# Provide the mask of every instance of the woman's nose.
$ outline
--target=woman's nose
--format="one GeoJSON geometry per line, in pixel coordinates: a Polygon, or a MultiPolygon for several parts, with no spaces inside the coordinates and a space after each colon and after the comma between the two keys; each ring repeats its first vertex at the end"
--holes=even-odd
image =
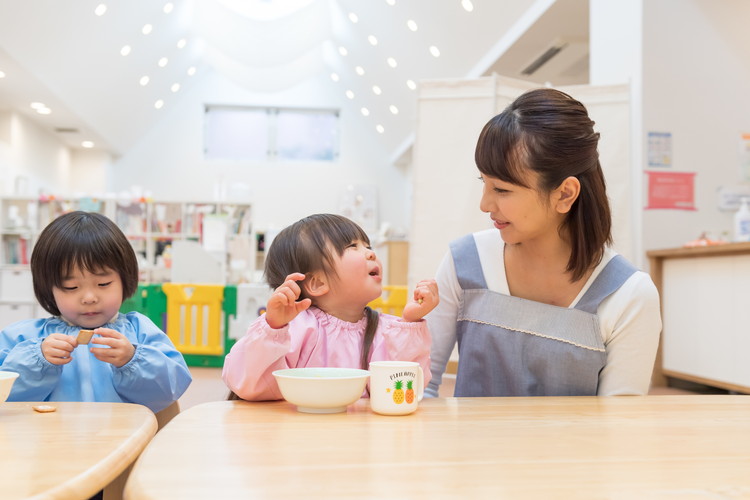
{"type": "Polygon", "coordinates": [[[488,213],[492,211],[491,208],[491,204],[488,198],[486,186],[482,189],[482,193],[479,204],[479,207],[482,212],[488,213]]]}

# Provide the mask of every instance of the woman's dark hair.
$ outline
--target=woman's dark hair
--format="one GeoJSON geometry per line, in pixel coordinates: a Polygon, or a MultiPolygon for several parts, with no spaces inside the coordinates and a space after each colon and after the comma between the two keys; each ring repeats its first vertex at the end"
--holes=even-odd
{"type": "MultiPolygon", "coordinates": [[[[322,271],[328,276],[335,276],[333,251],[338,256],[343,255],[344,251],[352,242],[361,241],[369,245],[369,238],[363,229],[348,218],[333,214],[315,214],[304,218],[283,229],[273,240],[267,252],[265,264],[265,279],[272,289],[279,287],[285,280],[288,275],[296,272],[305,274],[306,278],[313,272],[322,271]]],[[[368,369],[369,353],[378,323],[378,313],[366,306],[367,323],[362,350],[361,368],[368,369]]],[[[300,284],[302,291],[300,298],[307,298],[302,281],[300,284]]]]}
{"type": "Polygon", "coordinates": [[[62,214],[46,226],[40,235],[33,249],[30,262],[35,296],[44,309],[55,316],[60,315],[53,293],[53,288],[62,286],[64,280],[77,268],[94,273],[108,268],[118,273],[122,281],[123,301],[135,293],[138,283],[138,265],[136,255],[129,241],[115,223],[101,214],[78,211],[62,214]]]}
{"type": "Polygon", "coordinates": [[[605,245],[612,244],[611,227],[611,214],[597,148],[599,135],[593,128],[595,122],[590,119],[584,105],[567,94],[551,88],[530,90],[520,96],[486,124],[480,134],[475,151],[475,163],[482,174],[513,184],[529,188],[527,169],[538,174],[538,188],[545,194],[557,188],[569,176],[577,177],[581,186],[580,193],[560,228],[569,237],[572,249],[567,268],[575,282],[601,261],[605,245]]]}

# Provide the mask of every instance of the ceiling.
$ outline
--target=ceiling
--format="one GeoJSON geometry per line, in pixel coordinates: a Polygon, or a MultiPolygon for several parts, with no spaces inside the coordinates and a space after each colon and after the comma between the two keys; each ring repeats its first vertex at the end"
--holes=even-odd
{"type": "Polygon", "coordinates": [[[222,76],[253,95],[277,94],[317,80],[339,97],[342,112],[356,114],[389,152],[397,155],[413,136],[417,92],[406,84],[427,79],[476,77],[496,72],[505,76],[558,85],[588,82],[588,0],[261,0],[22,0],[0,0],[0,111],[15,110],[53,132],[71,148],[81,148],[84,140],[116,156],[125,154],[174,106],[204,103],[184,103],[185,96],[209,74],[222,76]],[[30,103],[43,103],[50,113],[39,114],[30,103]],[[545,53],[555,55],[540,66],[539,59],[545,53]],[[530,74],[522,73],[537,61],[538,68],[530,74]]]}

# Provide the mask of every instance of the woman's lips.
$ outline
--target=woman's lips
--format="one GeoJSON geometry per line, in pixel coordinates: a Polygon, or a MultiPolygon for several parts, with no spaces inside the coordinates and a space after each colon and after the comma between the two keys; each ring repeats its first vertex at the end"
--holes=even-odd
{"type": "Polygon", "coordinates": [[[508,222],[498,221],[493,219],[493,223],[496,228],[501,230],[509,226],[511,224],[508,222]]]}

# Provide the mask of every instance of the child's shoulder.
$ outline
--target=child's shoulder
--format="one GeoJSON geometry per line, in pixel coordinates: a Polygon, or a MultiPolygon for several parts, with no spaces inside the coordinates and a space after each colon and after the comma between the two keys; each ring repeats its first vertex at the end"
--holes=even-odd
{"type": "Polygon", "coordinates": [[[131,329],[136,332],[143,328],[152,329],[157,329],[161,330],[148,316],[136,311],[131,311],[126,313],[120,312],[115,321],[115,325],[121,328],[124,326],[131,329]]]}
{"type": "Polygon", "coordinates": [[[22,336],[25,338],[33,338],[37,336],[47,335],[48,326],[56,324],[65,325],[59,318],[53,317],[48,317],[46,318],[36,318],[17,321],[2,329],[2,333],[6,336],[12,337],[17,336],[22,336]]]}

